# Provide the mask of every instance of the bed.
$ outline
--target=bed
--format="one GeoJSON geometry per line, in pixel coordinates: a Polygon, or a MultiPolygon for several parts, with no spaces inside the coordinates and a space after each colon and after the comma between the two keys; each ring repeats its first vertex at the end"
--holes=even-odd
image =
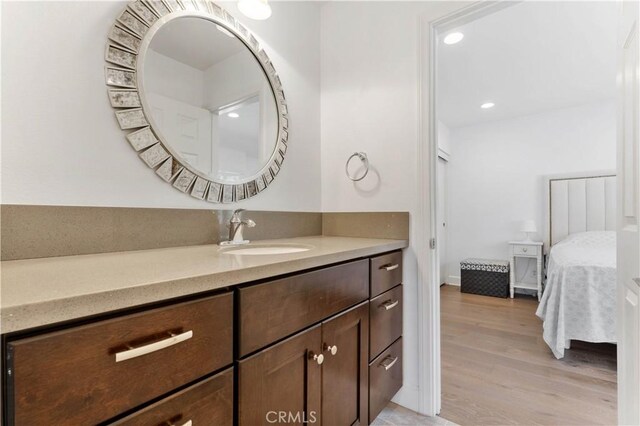
{"type": "Polygon", "coordinates": [[[545,288],[536,314],[543,320],[543,337],[556,358],[562,358],[571,340],[616,343],[616,288],[615,175],[608,173],[597,173],[546,178],[547,198],[547,229],[544,246],[549,247],[545,288]]]}

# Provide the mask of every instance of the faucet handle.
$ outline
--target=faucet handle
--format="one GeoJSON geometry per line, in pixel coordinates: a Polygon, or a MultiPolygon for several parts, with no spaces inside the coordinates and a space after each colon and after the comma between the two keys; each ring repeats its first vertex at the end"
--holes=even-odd
{"type": "Polygon", "coordinates": [[[235,209],[233,213],[230,221],[233,223],[237,223],[241,221],[240,217],[241,213],[245,211],[245,209],[235,209]]]}
{"type": "Polygon", "coordinates": [[[247,219],[244,221],[246,226],[250,228],[255,227],[256,225],[255,221],[254,221],[250,219],[247,219]]]}

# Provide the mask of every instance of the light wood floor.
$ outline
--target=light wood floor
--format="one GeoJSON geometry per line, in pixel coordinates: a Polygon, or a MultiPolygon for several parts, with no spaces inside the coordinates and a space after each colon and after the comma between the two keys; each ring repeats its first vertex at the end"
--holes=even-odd
{"type": "Polygon", "coordinates": [[[461,425],[592,425],[616,425],[616,358],[615,345],[574,342],[562,360],[556,360],[542,338],[542,323],[535,315],[537,300],[527,296],[505,299],[459,293],[459,287],[445,285],[441,288],[442,404],[441,417],[461,425]]]}

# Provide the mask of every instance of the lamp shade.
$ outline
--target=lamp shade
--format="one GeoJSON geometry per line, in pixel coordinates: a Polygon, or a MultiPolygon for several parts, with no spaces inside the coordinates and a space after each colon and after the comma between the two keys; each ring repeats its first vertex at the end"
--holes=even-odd
{"type": "Polygon", "coordinates": [[[520,231],[528,233],[533,233],[537,232],[537,229],[536,224],[534,220],[526,220],[522,222],[520,231]]]}

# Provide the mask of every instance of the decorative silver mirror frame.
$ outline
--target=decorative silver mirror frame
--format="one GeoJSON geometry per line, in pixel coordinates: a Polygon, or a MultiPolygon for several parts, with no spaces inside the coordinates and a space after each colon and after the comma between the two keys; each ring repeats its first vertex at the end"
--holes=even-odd
{"type": "Polygon", "coordinates": [[[287,148],[289,122],[287,105],[280,80],[267,54],[261,49],[257,40],[247,29],[224,9],[208,0],[138,0],[128,4],[111,28],[106,53],[105,75],[109,99],[121,129],[128,132],[125,137],[144,162],[164,180],[175,188],[196,198],[215,203],[232,203],[252,197],[265,190],[280,171],[287,148]],[[277,145],[267,164],[255,175],[233,184],[212,180],[181,160],[165,141],[155,125],[142,90],[142,72],[145,54],[152,37],[162,25],[178,17],[198,17],[206,19],[232,32],[254,55],[268,79],[274,94],[279,120],[277,145]]]}

